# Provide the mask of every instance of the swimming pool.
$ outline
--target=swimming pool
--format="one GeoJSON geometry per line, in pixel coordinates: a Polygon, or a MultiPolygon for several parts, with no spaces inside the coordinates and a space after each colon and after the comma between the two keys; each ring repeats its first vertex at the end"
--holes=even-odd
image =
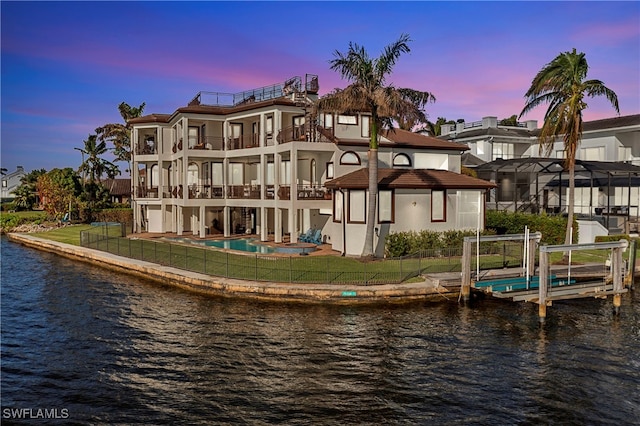
{"type": "Polygon", "coordinates": [[[316,245],[307,243],[293,243],[278,247],[274,247],[260,243],[258,239],[243,238],[222,240],[196,240],[179,237],[168,237],[163,239],[170,241],[195,244],[224,249],[234,250],[260,254],[270,254],[277,253],[306,255],[316,250],[316,245]]]}
{"type": "Polygon", "coordinates": [[[219,240],[197,241],[193,241],[195,243],[218,248],[235,250],[255,253],[268,254],[275,253],[275,249],[266,245],[258,244],[256,239],[252,239],[240,238],[242,239],[219,240]]]}

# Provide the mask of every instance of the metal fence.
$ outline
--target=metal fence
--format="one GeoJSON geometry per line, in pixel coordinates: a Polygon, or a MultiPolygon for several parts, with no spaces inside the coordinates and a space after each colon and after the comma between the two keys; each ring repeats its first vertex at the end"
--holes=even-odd
{"type": "MultiPolygon", "coordinates": [[[[268,282],[343,284],[367,285],[405,282],[423,274],[443,272],[461,272],[462,248],[445,248],[421,251],[409,256],[365,261],[341,256],[278,256],[259,254],[240,254],[194,244],[131,238],[126,238],[125,227],[119,225],[107,224],[81,232],[81,246],[96,249],[121,256],[219,277],[268,282]]],[[[510,266],[516,266],[516,258],[521,254],[514,245],[500,243],[481,247],[481,269],[510,266]]]]}

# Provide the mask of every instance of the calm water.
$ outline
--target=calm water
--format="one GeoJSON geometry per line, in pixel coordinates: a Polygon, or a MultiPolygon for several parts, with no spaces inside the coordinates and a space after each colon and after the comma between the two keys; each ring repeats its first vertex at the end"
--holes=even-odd
{"type": "Polygon", "coordinates": [[[12,424],[8,410],[46,410],[65,419],[32,421],[28,424],[306,424],[323,425],[364,424],[476,424],[480,425],[545,424],[637,424],[640,414],[640,296],[624,295],[620,318],[613,318],[611,299],[557,303],[549,309],[546,327],[538,327],[537,306],[484,300],[469,309],[450,302],[387,307],[328,307],[274,304],[212,298],[180,291],[19,246],[1,238],[2,424],[12,424]]]}

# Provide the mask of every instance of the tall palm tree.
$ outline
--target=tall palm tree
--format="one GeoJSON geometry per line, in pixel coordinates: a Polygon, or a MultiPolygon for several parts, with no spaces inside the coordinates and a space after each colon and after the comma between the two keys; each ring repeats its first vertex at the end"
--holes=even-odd
{"type": "Polygon", "coordinates": [[[386,80],[401,54],[410,52],[408,44],[411,40],[407,34],[402,34],[398,40],[384,48],[379,57],[372,59],[363,47],[351,42],[346,53],[334,52],[335,58],[330,61],[330,68],[340,73],[343,78],[351,82],[346,88],[336,90],[320,99],[316,105],[317,110],[340,113],[371,112],[370,138],[368,158],[369,183],[368,181],[369,194],[365,240],[362,256],[373,256],[373,241],[376,210],[378,165],[378,135],[381,128],[393,128],[393,120],[408,122],[426,122],[426,117],[422,109],[426,103],[435,99],[431,93],[399,88],[386,84],[386,80]]]}
{"type": "Polygon", "coordinates": [[[582,111],[588,107],[584,97],[605,96],[619,115],[619,107],[617,95],[599,80],[585,80],[588,70],[588,64],[584,53],[577,53],[575,48],[570,52],[561,53],[537,73],[525,95],[526,103],[518,118],[545,102],[549,104],[539,138],[540,147],[549,155],[556,140],[561,136],[564,142],[565,158],[565,166],[569,172],[568,218],[565,243],[569,244],[571,237],[575,199],[575,157],[582,135],[583,124],[582,111]]]}
{"type": "Polygon", "coordinates": [[[142,116],[146,103],[143,102],[139,107],[133,107],[123,101],[118,107],[120,114],[124,121],[124,124],[118,123],[114,123],[106,124],[96,129],[97,136],[99,141],[111,141],[114,145],[114,152],[116,156],[116,161],[123,161],[129,163],[131,159],[131,126],[127,123],[130,119],[142,116]]]}
{"type": "Polygon", "coordinates": [[[97,142],[97,135],[91,134],[84,142],[84,147],[81,151],[86,155],[86,158],[80,167],[78,171],[82,173],[86,173],[91,184],[101,181],[102,174],[107,174],[108,177],[113,177],[119,172],[116,166],[111,162],[101,157],[108,152],[105,140],[97,142]]]}

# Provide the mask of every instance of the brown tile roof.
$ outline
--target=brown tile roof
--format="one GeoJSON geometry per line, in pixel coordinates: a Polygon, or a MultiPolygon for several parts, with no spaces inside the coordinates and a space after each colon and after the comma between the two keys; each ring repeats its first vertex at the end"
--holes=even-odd
{"type": "Polygon", "coordinates": [[[277,105],[294,106],[296,103],[285,97],[263,101],[246,103],[241,105],[233,106],[214,106],[194,104],[179,108],[172,114],[153,114],[129,120],[128,124],[135,124],[155,122],[159,122],[168,123],[176,114],[181,113],[210,114],[219,115],[223,115],[245,111],[267,106],[277,105]]]}
{"type": "MultiPolygon", "coordinates": [[[[422,189],[426,188],[441,189],[483,189],[497,187],[494,183],[465,175],[460,174],[445,170],[423,169],[400,169],[380,168],[378,171],[378,187],[383,189],[402,188],[422,189]]],[[[324,183],[326,188],[333,189],[343,188],[356,189],[364,189],[368,188],[368,168],[363,168],[324,183]]]]}
{"type": "Polygon", "coordinates": [[[381,135],[393,142],[392,146],[403,147],[412,147],[453,150],[464,151],[469,149],[468,145],[447,141],[433,137],[400,129],[395,129],[393,130],[382,130],[381,135]]]}
{"type": "MultiPolygon", "coordinates": [[[[400,129],[384,130],[379,134],[390,141],[380,141],[379,146],[384,147],[410,148],[465,151],[470,149],[467,145],[436,138],[429,136],[400,129]]],[[[343,146],[369,146],[369,141],[365,139],[348,139],[334,138],[336,143],[343,146]]]]}
{"type": "Polygon", "coordinates": [[[163,123],[169,123],[171,116],[170,114],[157,114],[153,113],[155,114],[151,114],[144,116],[140,117],[131,119],[127,122],[130,124],[147,123],[156,123],[154,122],[163,123]]]}
{"type": "Polygon", "coordinates": [[[120,195],[125,196],[129,196],[131,193],[131,178],[123,178],[121,179],[106,179],[102,182],[102,186],[110,190],[110,194],[114,196],[118,196],[120,195]],[[113,181],[113,187],[111,186],[113,181]]]}

